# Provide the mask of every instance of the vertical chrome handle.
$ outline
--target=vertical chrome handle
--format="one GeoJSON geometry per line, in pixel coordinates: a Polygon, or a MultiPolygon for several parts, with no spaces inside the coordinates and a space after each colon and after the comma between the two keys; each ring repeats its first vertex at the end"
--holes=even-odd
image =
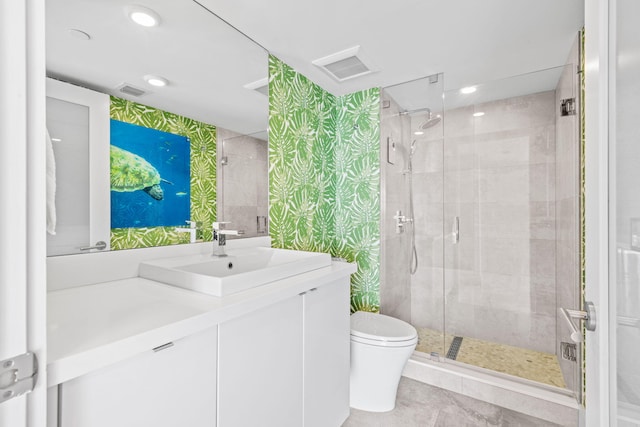
{"type": "Polygon", "coordinates": [[[458,244],[459,242],[460,235],[459,234],[459,217],[455,215],[452,228],[452,243],[454,244],[458,244]]]}

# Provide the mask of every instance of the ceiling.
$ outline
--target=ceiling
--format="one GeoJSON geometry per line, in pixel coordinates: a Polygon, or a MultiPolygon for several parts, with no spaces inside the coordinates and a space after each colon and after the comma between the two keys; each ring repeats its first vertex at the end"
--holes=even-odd
{"type": "Polygon", "coordinates": [[[267,52],[198,4],[190,0],[142,0],[142,4],[152,9],[160,16],[161,22],[157,27],[147,28],[134,24],[126,15],[127,6],[137,2],[129,0],[46,0],[46,68],[49,76],[140,103],[246,134],[265,130],[268,122],[268,96],[243,86],[267,77],[267,52]],[[169,79],[166,87],[159,88],[148,85],[143,78],[151,73],[169,79]],[[120,93],[118,89],[124,83],[147,92],[139,98],[120,93]],[[81,30],[90,36],[89,40],[79,39],[69,29],[81,30]]]}
{"type": "Polygon", "coordinates": [[[244,133],[266,129],[267,118],[267,98],[242,86],[267,75],[266,53],[261,46],[333,94],[340,95],[372,87],[385,87],[437,73],[444,73],[444,89],[449,90],[563,65],[578,31],[583,25],[583,0],[386,0],[324,0],[320,1],[298,0],[198,0],[200,4],[187,0],[143,0],[134,2],[155,9],[162,18],[161,26],[150,29],[138,28],[126,18],[123,9],[129,3],[125,0],[47,0],[47,67],[50,74],[110,93],[124,81],[146,89],[142,76],[151,73],[163,74],[172,84],[135,100],[244,133]],[[378,71],[339,83],[312,64],[314,60],[357,45],[378,71]],[[205,9],[211,11],[256,42],[258,46],[228,29],[222,30],[217,18],[205,9]],[[78,28],[93,36],[88,42],[68,37],[68,28],[78,28]]]}
{"type": "Polygon", "coordinates": [[[340,95],[375,86],[383,87],[438,73],[444,73],[446,90],[563,65],[577,32],[583,26],[584,18],[583,0],[350,0],[279,0],[266,2],[262,0],[241,0],[227,1],[205,0],[216,13],[281,59],[332,93],[340,95]],[[338,84],[313,65],[311,61],[358,44],[379,70],[374,74],[338,84]]]}

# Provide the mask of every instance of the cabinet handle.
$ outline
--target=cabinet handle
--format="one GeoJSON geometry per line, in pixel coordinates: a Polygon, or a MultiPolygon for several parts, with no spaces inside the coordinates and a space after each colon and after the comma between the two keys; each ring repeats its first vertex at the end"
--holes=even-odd
{"type": "Polygon", "coordinates": [[[312,288],[307,291],[305,291],[298,294],[301,296],[302,296],[310,292],[318,291],[317,290],[318,288],[316,287],[314,288],[312,288]]]}
{"type": "Polygon", "coordinates": [[[168,342],[168,343],[161,345],[152,349],[154,352],[158,352],[174,346],[174,343],[172,342],[168,342]]]}
{"type": "Polygon", "coordinates": [[[82,251],[86,251],[95,249],[99,250],[103,250],[106,248],[107,244],[103,241],[100,241],[96,242],[95,246],[90,246],[82,247],[78,248],[82,251]]]}

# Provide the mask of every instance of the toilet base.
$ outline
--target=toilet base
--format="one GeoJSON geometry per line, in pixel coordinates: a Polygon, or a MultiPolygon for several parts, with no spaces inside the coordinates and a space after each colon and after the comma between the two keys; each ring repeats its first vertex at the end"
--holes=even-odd
{"type": "Polygon", "coordinates": [[[415,341],[411,346],[401,347],[380,347],[351,341],[350,405],[354,409],[372,412],[386,412],[394,410],[398,386],[404,366],[415,348],[415,341]]]}

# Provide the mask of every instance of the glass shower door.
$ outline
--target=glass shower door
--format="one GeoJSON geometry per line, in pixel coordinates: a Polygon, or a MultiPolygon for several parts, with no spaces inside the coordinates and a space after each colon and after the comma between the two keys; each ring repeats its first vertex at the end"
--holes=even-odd
{"type": "Polygon", "coordinates": [[[573,251],[578,249],[578,143],[573,86],[575,64],[446,92],[445,103],[443,206],[445,329],[447,359],[556,387],[577,390],[580,382],[577,375],[580,358],[579,345],[570,340],[568,328],[559,322],[559,307],[578,308],[579,295],[578,257],[573,251]],[[562,357],[563,344],[571,346],[565,361],[562,357]]]}
{"type": "Polygon", "coordinates": [[[381,312],[409,322],[418,330],[419,338],[416,350],[430,357],[442,357],[445,352],[444,332],[443,269],[442,197],[443,145],[443,105],[444,75],[438,74],[385,88],[381,91],[381,196],[382,211],[381,274],[381,312]]]}

